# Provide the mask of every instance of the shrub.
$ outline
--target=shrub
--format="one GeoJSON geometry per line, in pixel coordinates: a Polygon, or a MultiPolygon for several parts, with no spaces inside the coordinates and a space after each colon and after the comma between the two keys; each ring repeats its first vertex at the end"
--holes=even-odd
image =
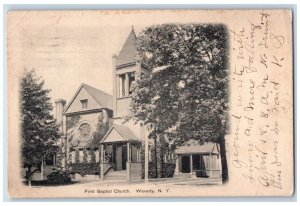
{"type": "Polygon", "coordinates": [[[70,164],[69,167],[70,173],[73,174],[77,173],[81,175],[81,176],[90,175],[100,175],[100,164],[98,163],[72,163],[74,164],[70,164]]]}
{"type": "Polygon", "coordinates": [[[175,170],[176,164],[174,163],[162,163],[162,167],[161,176],[163,178],[168,178],[173,177],[175,170]]]}
{"type": "MultiPolygon", "coordinates": [[[[151,178],[157,178],[156,175],[156,171],[155,162],[149,162],[148,165],[149,166],[148,173],[149,171],[148,175],[149,173],[148,177],[151,178]]],[[[158,172],[159,174],[159,171],[158,172]]]]}
{"type": "Polygon", "coordinates": [[[59,171],[57,170],[51,173],[47,176],[47,183],[52,184],[60,184],[69,183],[71,182],[71,178],[69,173],[65,171],[59,171]]]}
{"type": "MultiPolygon", "coordinates": [[[[158,171],[158,177],[156,177],[156,171],[155,162],[149,162],[149,171],[148,169],[149,178],[169,178],[173,177],[175,170],[176,164],[174,163],[160,163],[161,165],[160,169],[158,171]]],[[[144,178],[144,170],[142,170],[142,178],[144,178]]]]}

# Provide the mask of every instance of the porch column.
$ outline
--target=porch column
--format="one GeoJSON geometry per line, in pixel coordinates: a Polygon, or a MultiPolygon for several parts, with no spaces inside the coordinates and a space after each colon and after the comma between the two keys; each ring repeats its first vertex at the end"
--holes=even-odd
{"type": "Polygon", "coordinates": [[[101,156],[100,159],[101,157],[100,162],[100,168],[101,180],[104,180],[104,146],[102,143],[100,146],[100,152],[101,156]]]}
{"type": "Polygon", "coordinates": [[[176,159],[175,170],[175,175],[178,175],[179,173],[179,160],[180,156],[178,155],[176,155],[176,159]]]}
{"type": "Polygon", "coordinates": [[[131,163],[131,146],[129,140],[127,143],[127,168],[126,166],[127,172],[127,180],[130,181],[131,177],[130,179],[130,175],[131,171],[130,173],[131,167],[130,169],[131,163]]]}
{"type": "Polygon", "coordinates": [[[127,142],[127,152],[128,162],[131,162],[131,146],[130,142],[127,142]]]}
{"type": "Polygon", "coordinates": [[[125,73],[125,96],[128,96],[129,94],[129,77],[128,73],[125,73]]]}
{"type": "Polygon", "coordinates": [[[212,153],[210,151],[210,171],[209,176],[211,179],[212,175],[212,153]]]}
{"type": "Polygon", "coordinates": [[[140,163],[140,146],[137,146],[136,155],[137,159],[136,157],[138,163],[139,161],[140,163]]]}
{"type": "Polygon", "coordinates": [[[193,167],[192,154],[190,156],[190,173],[192,177],[193,171],[193,167]]]}

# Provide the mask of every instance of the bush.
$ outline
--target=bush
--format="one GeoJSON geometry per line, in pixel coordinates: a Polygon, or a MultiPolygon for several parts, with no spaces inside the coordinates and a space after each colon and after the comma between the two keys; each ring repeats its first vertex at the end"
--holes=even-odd
{"type": "Polygon", "coordinates": [[[100,164],[98,163],[75,163],[68,165],[70,166],[69,169],[71,174],[79,173],[82,177],[86,175],[100,175],[100,164]]]}
{"type": "Polygon", "coordinates": [[[69,183],[71,182],[71,178],[69,173],[65,171],[55,171],[51,173],[47,176],[47,183],[52,184],[62,184],[69,183]]]}
{"type": "MultiPolygon", "coordinates": [[[[155,163],[153,162],[149,162],[148,165],[149,166],[148,173],[149,171],[148,176],[150,178],[157,178],[156,175],[156,170],[155,163]]],[[[158,170],[158,174],[159,176],[159,172],[158,170]]]]}
{"type": "MultiPolygon", "coordinates": [[[[158,177],[156,177],[156,171],[155,162],[149,162],[149,171],[148,169],[149,178],[169,178],[173,177],[175,170],[176,164],[174,163],[161,163],[160,167],[158,167],[158,177]]],[[[144,178],[144,170],[142,170],[142,178],[144,178]]]]}
{"type": "Polygon", "coordinates": [[[174,163],[162,163],[162,167],[161,176],[163,178],[168,178],[173,177],[175,170],[176,164],[174,163]]]}

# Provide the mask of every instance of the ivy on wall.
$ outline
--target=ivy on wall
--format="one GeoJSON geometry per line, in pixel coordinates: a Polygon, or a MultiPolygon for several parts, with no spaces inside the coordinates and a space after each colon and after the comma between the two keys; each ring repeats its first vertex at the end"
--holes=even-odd
{"type": "Polygon", "coordinates": [[[71,115],[73,116],[68,116],[66,120],[66,124],[67,130],[76,126],[79,122],[81,118],[81,116],[79,115],[71,115]]]}
{"type": "Polygon", "coordinates": [[[99,148],[100,144],[100,142],[102,139],[106,134],[109,128],[109,118],[107,114],[106,115],[106,110],[101,111],[96,113],[93,113],[91,118],[96,118],[97,123],[94,131],[92,131],[91,137],[87,142],[83,142],[78,138],[80,134],[78,133],[77,128],[78,125],[83,118],[83,115],[78,114],[73,116],[67,117],[67,132],[70,149],[78,147],[95,148],[99,148]]]}

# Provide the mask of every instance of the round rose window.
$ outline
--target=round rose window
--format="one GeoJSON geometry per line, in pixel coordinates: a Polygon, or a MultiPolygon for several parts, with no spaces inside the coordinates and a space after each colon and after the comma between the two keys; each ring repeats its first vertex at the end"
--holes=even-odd
{"type": "Polygon", "coordinates": [[[79,127],[80,139],[86,141],[90,138],[90,131],[91,133],[90,125],[87,123],[82,123],[79,127]]]}

